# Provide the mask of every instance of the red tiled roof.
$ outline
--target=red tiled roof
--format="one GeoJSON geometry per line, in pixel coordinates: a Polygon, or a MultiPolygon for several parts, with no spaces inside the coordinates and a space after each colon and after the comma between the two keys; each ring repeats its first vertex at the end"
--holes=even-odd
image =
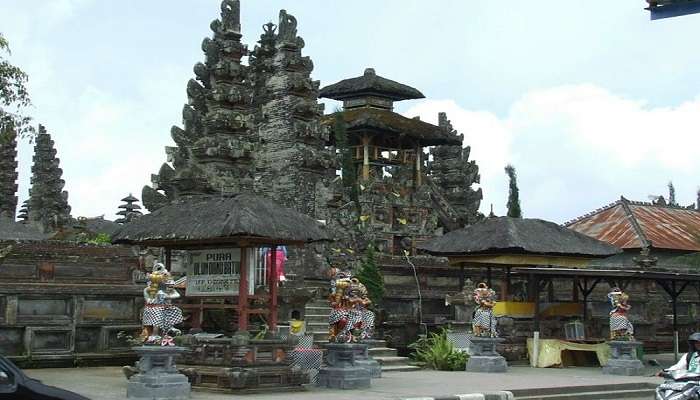
{"type": "Polygon", "coordinates": [[[630,201],[623,198],[609,205],[564,224],[566,227],[624,249],[631,249],[644,247],[650,243],[652,248],[693,251],[700,251],[700,210],[630,201]]]}

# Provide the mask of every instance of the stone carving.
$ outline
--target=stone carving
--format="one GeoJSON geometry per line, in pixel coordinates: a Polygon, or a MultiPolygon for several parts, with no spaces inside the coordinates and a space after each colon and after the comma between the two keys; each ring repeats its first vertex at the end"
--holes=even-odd
{"type": "Polygon", "coordinates": [[[170,274],[162,263],[156,263],[153,268],[153,272],[147,275],[147,285],[143,292],[145,302],[142,320],[143,322],[143,329],[141,336],[145,344],[159,344],[162,346],[174,346],[173,338],[170,333],[177,335],[181,332],[173,327],[183,321],[182,310],[172,304],[172,300],[179,298],[180,294],[173,288],[174,282],[170,274]]]}
{"type": "Polygon", "coordinates": [[[329,342],[349,343],[370,338],[373,332],[375,318],[374,313],[367,309],[371,301],[368,297],[366,287],[346,271],[341,271],[334,268],[330,271],[333,277],[331,281],[331,294],[329,299],[332,309],[329,319],[329,342]]]}
{"type": "Polygon", "coordinates": [[[461,291],[453,295],[447,295],[445,298],[445,305],[451,305],[455,307],[455,322],[471,322],[472,320],[475,307],[475,303],[473,298],[475,287],[474,283],[469,279],[467,279],[461,291]]]}
{"type": "Polygon", "coordinates": [[[631,307],[628,302],[629,296],[617,287],[613,287],[607,296],[613,308],[609,313],[610,337],[611,340],[634,340],[634,329],[632,324],[629,320],[627,314],[631,307]]]}
{"type": "Polygon", "coordinates": [[[286,10],[280,10],[279,15],[279,39],[285,41],[295,41],[297,37],[297,22],[296,18],[292,15],[287,13],[286,10]]]}
{"type": "Polygon", "coordinates": [[[497,337],[497,321],[493,314],[493,308],[496,302],[496,295],[495,291],[482,282],[478,284],[473,293],[473,299],[477,306],[474,312],[472,323],[473,332],[474,336],[482,337],[497,337]]]}
{"type": "MultiPolygon", "coordinates": [[[[440,188],[450,205],[459,213],[462,225],[475,223],[484,217],[478,211],[483,196],[481,188],[476,190],[471,187],[480,182],[479,167],[473,160],[469,160],[470,146],[463,147],[459,145],[444,145],[431,148],[430,152],[433,159],[428,165],[430,176],[440,188]]],[[[464,136],[454,130],[445,113],[441,112],[439,116],[439,126],[451,135],[463,140],[464,136]]]]}
{"type": "Polygon", "coordinates": [[[18,178],[17,161],[17,147],[16,134],[12,130],[9,135],[0,135],[0,217],[4,216],[14,220],[18,201],[16,194],[18,186],[16,182],[18,178]]]}
{"type": "Polygon", "coordinates": [[[44,233],[57,231],[70,223],[71,219],[70,213],[71,209],[68,203],[68,193],[63,190],[65,182],[62,178],[62,170],[59,166],[60,161],[56,156],[56,151],[54,147],[54,142],[43,126],[39,124],[39,132],[36,137],[33,161],[30,195],[29,200],[29,221],[44,233]]]}

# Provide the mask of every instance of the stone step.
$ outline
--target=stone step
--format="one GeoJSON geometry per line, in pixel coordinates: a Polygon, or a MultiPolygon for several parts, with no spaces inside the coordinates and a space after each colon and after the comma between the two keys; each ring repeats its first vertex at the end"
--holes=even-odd
{"type": "Polygon", "coordinates": [[[327,300],[313,300],[315,301],[308,302],[306,305],[307,309],[309,307],[323,307],[330,308],[330,302],[327,300]]]}
{"type": "Polygon", "coordinates": [[[328,330],[324,331],[326,332],[312,332],[313,336],[313,340],[315,344],[327,343],[328,341],[328,330]]]}
{"type": "Polygon", "coordinates": [[[383,366],[388,365],[386,366],[393,365],[407,365],[407,363],[411,360],[407,357],[393,356],[381,356],[377,357],[372,357],[377,361],[383,366]]]}
{"type": "Polygon", "coordinates": [[[419,367],[412,365],[387,365],[381,367],[383,373],[390,372],[404,372],[419,371],[423,369],[419,367]]]}
{"type": "Polygon", "coordinates": [[[371,348],[368,350],[368,354],[373,358],[378,357],[396,357],[397,355],[397,349],[394,349],[386,347],[374,347],[376,348],[371,348]]]}
{"type": "Polygon", "coordinates": [[[368,345],[370,349],[375,348],[387,348],[387,344],[386,340],[369,339],[371,340],[367,340],[363,343],[369,344],[368,345]]]}
{"type": "Polygon", "coordinates": [[[305,314],[318,315],[329,315],[331,311],[331,308],[327,306],[323,307],[308,306],[306,307],[305,308],[305,314]]]}
{"type": "Polygon", "coordinates": [[[641,398],[645,397],[652,398],[656,385],[648,382],[639,382],[635,383],[625,383],[601,385],[590,385],[559,387],[520,389],[512,390],[515,399],[522,400],[567,400],[582,399],[586,400],[628,398],[641,398]]]}
{"type": "Polygon", "coordinates": [[[654,398],[655,393],[655,389],[632,389],[630,390],[618,390],[594,392],[571,393],[547,395],[538,395],[522,397],[515,396],[514,400],[601,400],[626,399],[639,399],[646,398],[650,399],[654,398]]]}
{"type": "Polygon", "coordinates": [[[304,318],[307,324],[311,323],[315,323],[322,322],[327,324],[328,322],[330,311],[329,314],[324,314],[326,315],[320,314],[306,314],[304,318]]]}

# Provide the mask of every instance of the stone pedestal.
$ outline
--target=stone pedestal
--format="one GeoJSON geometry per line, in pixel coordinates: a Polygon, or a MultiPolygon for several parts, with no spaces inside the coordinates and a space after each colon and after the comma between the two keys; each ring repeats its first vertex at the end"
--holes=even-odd
{"type": "Polygon", "coordinates": [[[176,368],[174,358],[185,351],[185,347],[157,346],[141,346],[132,348],[140,357],[138,364],[138,373],[132,376],[129,380],[127,388],[127,398],[138,400],[183,400],[190,399],[190,384],[186,376],[179,373],[176,368]]]}
{"type": "Polygon", "coordinates": [[[644,375],[644,367],[642,363],[637,357],[637,348],[642,346],[642,342],[636,341],[610,341],[609,343],[611,350],[611,354],[607,364],[603,368],[603,373],[614,375],[637,376],[644,375]]]}
{"type": "Polygon", "coordinates": [[[363,367],[367,369],[370,375],[370,378],[381,378],[381,366],[379,362],[370,357],[368,353],[369,343],[364,343],[366,347],[359,347],[359,346],[355,348],[355,364],[363,367]]]}
{"type": "Polygon", "coordinates": [[[371,384],[371,380],[370,373],[366,365],[358,364],[357,354],[361,352],[367,353],[367,344],[342,344],[330,343],[325,346],[327,350],[326,361],[327,366],[322,368],[319,372],[318,379],[318,386],[339,389],[350,389],[369,388],[371,384]]]}
{"type": "Polygon", "coordinates": [[[506,372],[507,368],[507,362],[496,350],[496,345],[504,341],[504,338],[497,338],[469,336],[470,344],[469,350],[470,356],[466,366],[466,371],[471,372],[487,372],[491,373],[500,372],[506,372]]]}

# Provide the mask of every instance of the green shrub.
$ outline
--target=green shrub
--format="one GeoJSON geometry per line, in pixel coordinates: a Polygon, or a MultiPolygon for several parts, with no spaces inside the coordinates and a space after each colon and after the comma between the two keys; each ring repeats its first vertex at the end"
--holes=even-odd
{"type": "Polygon", "coordinates": [[[414,360],[425,365],[426,367],[437,370],[450,371],[464,371],[469,357],[467,353],[455,350],[453,345],[447,338],[447,330],[442,328],[440,332],[434,333],[430,333],[428,337],[422,337],[408,346],[415,351],[411,355],[414,360]]]}

